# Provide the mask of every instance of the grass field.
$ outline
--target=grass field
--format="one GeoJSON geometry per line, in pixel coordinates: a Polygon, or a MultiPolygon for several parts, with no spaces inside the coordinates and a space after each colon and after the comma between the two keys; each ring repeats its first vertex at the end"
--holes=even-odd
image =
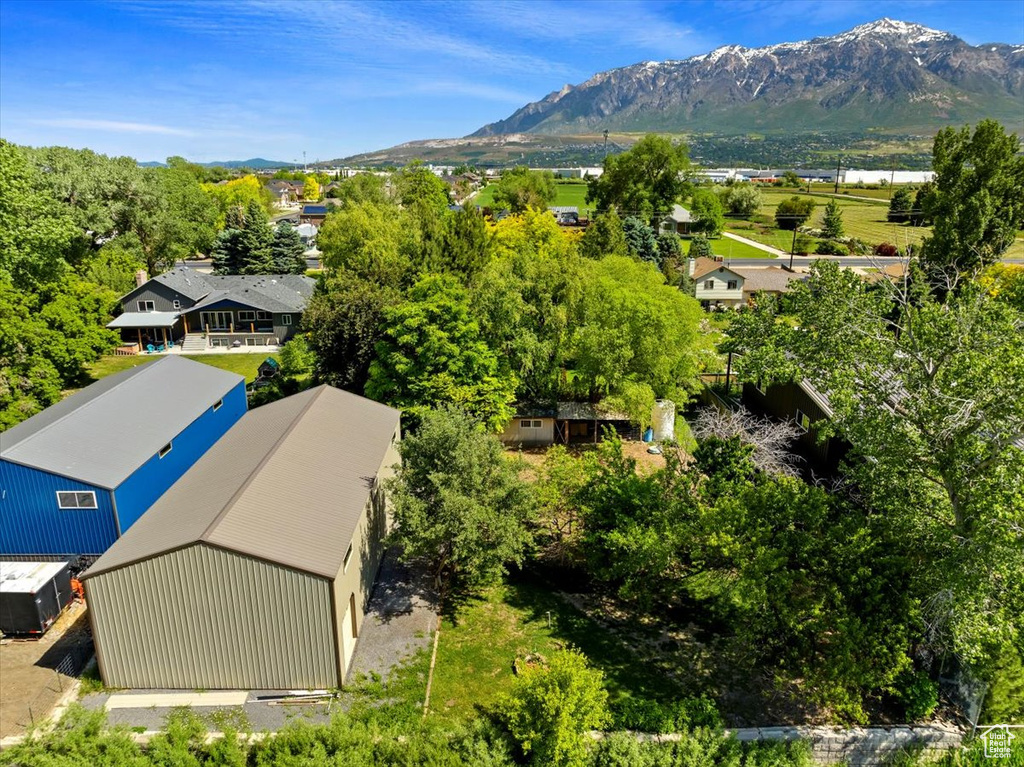
{"type": "MultiPolygon", "coordinates": [[[[588,187],[584,184],[556,184],[557,196],[551,206],[565,206],[578,207],[581,215],[587,215],[590,209],[586,204],[585,199],[588,187]]],[[[471,203],[483,207],[494,207],[493,194],[497,186],[491,185],[482,189],[471,199],[471,203]]]]}
{"type": "MultiPolygon", "coordinates": [[[[749,245],[724,237],[710,241],[713,254],[727,258],[758,258],[773,259],[774,255],[749,245]]],[[[685,239],[682,241],[685,254],[689,252],[690,241],[685,239]]]]}
{"type": "MultiPolygon", "coordinates": [[[[226,353],[222,354],[182,355],[189,359],[242,375],[249,382],[255,379],[258,366],[268,357],[279,359],[279,354],[226,353]]],[[[88,367],[88,372],[94,381],[115,373],[143,364],[147,364],[163,357],[159,355],[140,355],[136,356],[104,356],[88,367]]]]}
{"type": "Polygon", "coordinates": [[[678,684],[644,663],[638,662],[621,640],[542,587],[527,583],[513,583],[492,588],[461,610],[455,623],[446,619],[442,625],[431,697],[431,710],[442,716],[461,719],[468,718],[491,705],[507,691],[514,677],[512,666],[517,655],[534,651],[548,657],[560,647],[575,646],[582,650],[593,664],[604,672],[606,685],[613,699],[624,696],[670,699],[683,694],[678,684]]]}

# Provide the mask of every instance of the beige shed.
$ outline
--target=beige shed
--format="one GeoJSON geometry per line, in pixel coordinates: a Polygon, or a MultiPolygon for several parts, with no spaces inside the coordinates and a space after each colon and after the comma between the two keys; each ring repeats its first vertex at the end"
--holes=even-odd
{"type": "Polygon", "coordinates": [[[83,575],[102,680],[111,687],[186,689],[318,689],[342,686],[381,559],[387,523],[382,483],[399,461],[400,412],[378,403],[323,385],[248,412],[83,575]]]}

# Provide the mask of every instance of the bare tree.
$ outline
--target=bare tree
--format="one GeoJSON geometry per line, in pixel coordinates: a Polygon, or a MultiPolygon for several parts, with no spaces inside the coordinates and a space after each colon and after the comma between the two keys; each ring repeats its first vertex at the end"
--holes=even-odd
{"type": "Polygon", "coordinates": [[[743,442],[754,447],[751,459],[758,470],[768,473],[794,476],[798,474],[797,465],[802,459],[791,452],[791,444],[802,433],[795,423],[787,421],[777,421],[756,415],[742,407],[734,411],[724,411],[709,407],[700,410],[693,427],[694,435],[700,439],[711,437],[726,439],[737,437],[743,442]]]}

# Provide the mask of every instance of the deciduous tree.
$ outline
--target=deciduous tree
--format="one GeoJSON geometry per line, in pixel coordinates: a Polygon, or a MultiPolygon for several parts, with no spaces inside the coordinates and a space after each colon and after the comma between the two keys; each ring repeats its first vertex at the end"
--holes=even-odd
{"type": "Polygon", "coordinates": [[[496,187],[494,194],[494,202],[497,207],[506,207],[513,213],[522,213],[528,208],[546,209],[556,198],[557,190],[553,174],[549,171],[534,171],[524,166],[517,166],[504,172],[496,187]]]}
{"type": "Polygon", "coordinates": [[[724,228],[724,215],[722,205],[719,196],[709,189],[700,188],[694,191],[691,200],[691,211],[693,218],[691,225],[691,230],[709,237],[717,237],[724,228]]]}
{"type": "Polygon", "coordinates": [[[499,439],[485,431],[482,423],[458,408],[447,406],[440,409],[421,409],[417,431],[406,434],[399,446],[402,461],[396,475],[385,484],[393,508],[394,537],[406,558],[423,559],[440,584],[443,598],[459,597],[498,580],[510,565],[522,563],[531,539],[528,525],[536,509],[530,486],[519,476],[515,463],[507,458],[499,439]]]}
{"type": "Polygon", "coordinates": [[[796,195],[780,202],[776,209],[775,216],[776,225],[778,228],[791,231],[801,226],[810,218],[815,206],[814,200],[809,198],[801,198],[796,195]]]}
{"type": "Polygon", "coordinates": [[[587,202],[596,204],[601,212],[614,207],[624,214],[635,215],[648,219],[670,210],[684,195],[688,188],[686,177],[690,167],[688,146],[649,133],[629,150],[619,155],[609,155],[604,161],[604,173],[588,182],[587,202]]]}

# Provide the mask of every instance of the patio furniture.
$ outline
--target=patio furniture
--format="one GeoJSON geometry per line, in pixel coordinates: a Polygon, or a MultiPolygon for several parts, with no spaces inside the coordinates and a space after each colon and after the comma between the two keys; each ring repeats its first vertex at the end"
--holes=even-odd
{"type": "Polygon", "coordinates": [[[146,347],[146,352],[150,354],[155,353],[156,350],[154,345],[152,344],[147,344],[146,347]]]}

